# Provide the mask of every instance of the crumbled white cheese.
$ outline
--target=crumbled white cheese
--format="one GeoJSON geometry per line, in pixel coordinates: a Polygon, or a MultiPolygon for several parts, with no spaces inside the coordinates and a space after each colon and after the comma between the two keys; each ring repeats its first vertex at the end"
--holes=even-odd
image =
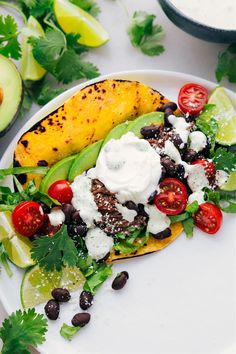
{"type": "Polygon", "coordinates": [[[187,181],[189,186],[193,192],[202,190],[205,187],[209,187],[209,182],[205,174],[205,170],[203,166],[199,165],[189,165],[187,166],[188,170],[188,174],[187,181]]]}
{"type": "Polygon", "coordinates": [[[114,242],[113,243],[113,238],[108,236],[100,229],[96,227],[97,228],[91,229],[89,230],[85,238],[85,243],[88,250],[88,253],[93,259],[97,260],[101,259],[106,256],[106,254],[110,251],[113,246],[114,242]]]}
{"type": "Polygon", "coordinates": [[[226,183],[229,177],[229,174],[226,172],[222,170],[217,170],[216,173],[215,180],[215,184],[220,187],[226,183]]]}
{"type": "Polygon", "coordinates": [[[190,204],[194,202],[195,201],[197,201],[199,205],[205,202],[204,199],[204,192],[202,191],[199,191],[195,192],[189,195],[188,200],[188,204],[190,204]]]}
{"type": "Polygon", "coordinates": [[[205,148],[207,144],[207,140],[206,135],[199,131],[194,131],[189,134],[190,146],[190,148],[197,152],[201,151],[205,148]]]}
{"type": "Polygon", "coordinates": [[[110,191],[116,193],[118,201],[122,204],[130,200],[136,203],[147,203],[149,196],[156,190],[162,171],[159,154],[152,148],[148,141],[137,138],[131,131],[123,136],[118,140],[111,139],[101,150],[97,160],[96,167],[87,172],[90,177],[99,179],[106,187],[110,191]]]}
{"type": "Polygon", "coordinates": [[[165,143],[164,149],[162,151],[167,155],[177,164],[182,164],[183,162],[181,158],[181,156],[178,150],[173,143],[169,140],[168,139],[165,143]]]}
{"type": "Polygon", "coordinates": [[[116,203],[116,207],[118,210],[122,215],[123,219],[127,220],[128,222],[132,222],[134,219],[136,215],[137,217],[137,212],[135,210],[131,210],[124,206],[120,204],[116,203]]]}
{"type": "Polygon", "coordinates": [[[163,231],[170,226],[170,220],[167,215],[158,210],[156,206],[154,205],[148,205],[148,209],[149,219],[147,226],[147,231],[151,232],[152,234],[156,234],[162,231],[163,231]]]}
{"type": "Polygon", "coordinates": [[[48,217],[51,225],[53,226],[57,226],[62,224],[63,222],[64,224],[65,219],[65,215],[61,209],[59,208],[55,208],[53,209],[52,209],[51,213],[48,214],[48,217]]]}
{"type": "Polygon", "coordinates": [[[179,135],[183,142],[183,143],[187,143],[188,137],[190,132],[189,132],[191,125],[191,124],[186,122],[186,120],[182,117],[177,117],[174,115],[170,115],[168,118],[168,120],[173,127],[176,134],[177,133],[179,135]]]}
{"type": "Polygon", "coordinates": [[[91,191],[91,179],[87,175],[83,174],[78,176],[77,176],[71,186],[73,194],[72,203],[73,207],[80,212],[80,216],[89,228],[94,226],[94,220],[98,221],[101,219],[101,215],[98,211],[97,206],[94,200],[94,197],[91,191]]]}

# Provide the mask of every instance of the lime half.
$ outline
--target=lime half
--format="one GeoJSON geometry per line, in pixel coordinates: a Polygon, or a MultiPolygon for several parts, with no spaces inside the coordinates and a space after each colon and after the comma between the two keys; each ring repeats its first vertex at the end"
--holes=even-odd
{"type": "Polygon", "coordinates": [[[47,272],[41,268],[37,265],[27,270],[23,278],[21,286],[21,300],[23,308],[28,308],[33,307],[48,300],[52,298],[51,291],[55,288],[60,287],[64,287],[71,291],[75,290],[82,286],[85,281],[84,276],[78,268],[65,268],[60,272],[55,271],[53,272],[47,272]]]}
{"type": "Polygon", "coordinates": [[[92,16],[83,10],[79,7],[71,3],[67,0],[54,0],[54,12],[58,23],[65,33],[79,33],[81,37],[79,38],[78,43],[88,46],[93,47],[97,47],[102,45],[109,40],[109,35],[98,21],[92,16]]]}
{"type": "Polygon", "coordinates": [[[32,47],[28,42],[27,44],[28,39],[30,36],[37,37],[44,36],[44,32],[43,29],[38,21],[32,16],[30,16],[28,20],[27,25],[26,27],[22,29],[23,38],[22,39],[22,56],[20,66],[20,70],[23,80],[30,80],[35,81],[39,80],[44,76],[46,72],[39,64],[34,58],[32,51],[32,47]]]}
{"type": "Polygon", "coordinates": [[[236,143],[236,111],[232,101],[231,100],[224,89],[221,87],[217,87],[210,95],[208,103],[217,105],[216,106],[212,113],[214,117],[217,121],[219,126],[219,130],[216,137],[216,141],[221,144],[230,146],[236,143]]]}
{"type": "Polygon", "coordinates": [[[236,190],[236,172],[232,172],[230,175],[228,180],[227,183],[220,187],[220,189],[227,191],[232,191],[236,190]]]}
{"type": "Polygon", "coordinates": [[[8,256],[12,263],[21,268],[26,268],[31,266],[35,264],[31,257],[31,253],[30,253],[32,246],[30,240],[26,237],[22,236],[15,231],[11,221],[11,212],[0,212],[0,240],[4,246],[8,256]]]}

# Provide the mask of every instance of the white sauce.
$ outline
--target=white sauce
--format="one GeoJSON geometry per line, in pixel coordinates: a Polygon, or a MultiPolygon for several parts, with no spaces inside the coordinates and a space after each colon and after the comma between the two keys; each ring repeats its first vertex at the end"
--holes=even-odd
{"type": "Polygon", "coordinates": [[[167,155],[177,164],[183,164],[183,162],[181,158],[181,156],[178,150],[173,143],[169,140],[168,139],[165,143],[164,149],[162,151],[167,155]]]}
{"type": "Polygon", "coordinates": [[[88,172],[88,175],[93,178],[98,178],[106,187],[109,191],[117,193],[117,198],[122,204],[130,200],[136,203],[141,203],[146,204],[150,195],[156,190],[161,174],[161,170],[160,157],[146,140],[137,138],[133,133],[129,132],[121,137],[121,139],[117,140],[111,139],[101,151],[97,160],[96,167],[88,172]]]}
{"type": "Polygon", "coordinates": [[[88,250],[88,253],[93,259],[97,260],[101,259],[106,256],[106,255],[112,248],[114,243],[113,238],[108,236],[100,229],[96,227],[97,228],[91,229],[89,230],[85,238],[85,243],[88,250]]]}
{"type": "Polygon", "coordinates": [[[197,21],[212,27],[217,28],[230,30],[231,29],[236,29],[236,0],[175,0],[171,0],[174,6],[175,6],[186,15],[197,21]]]}
{"type": "Polygon", "coordinates": [[[189,134],[190,146],[190,148],[197,152],[201,151],[205,148],[207,144],[207,140],[206,135],[199,131],[194,131],[189,134]]]}
{"type": "Polygon", "coordinates": [[[177,117],[174,115],[170,115],[168,118],[168,120],[173,127],[176,134],[179,134],[180,138],[182,139],[183,143],[187,143],[188,137],[190,132],[189,131],[191,124],[186,122],[185,118],[181,117],[177,117]]]}
{"type": "Polygon", "coordinates": [[[156,234],[162,231],[163,231],[170,226],[170,220],[167,215],[158,210],[156,206],[154,205],[149,205],[148,208],[149,220],[147,226],[147,231],[148,231],[153,234],[156,234]]]}
{"type": "Polygon", "coordinates": [[[222,170],[218,170],[216,171],[215,184],[220,187],[226,183],[229,177],[229,174],[222,170]]]}
{"type": "Polygon", "coordinates": [[[188,165],[188,175],[187,179],[189,187],[190,187],[193,192],[201,191],[204,187],[209,187],[209,182],[205,174],[205,171],[203,166],[199,165],[188,165]]]}
{"type": "Polygon", "coordinates": [[[57,226],[62,224],[63,222],[64,224],[65,219],[65,215],[61,209],[59,208],[55,208],[53,209],[52,209],[51,213],[48,214],[48,217],[51,225],[53,226],[57,226]]]}
{"type": "Polygon", "coordinates": [[[188,202],[188,204],[191,204],[192,202],[197,201],[199,205],[205,202],[204,197],[204,192],[202,191],[198,191],[196,192],[195,192],[189,195],[188,202]]]}
{"type": "Polygon", "coordinates": [[[76,210],[80,211],[80,215],[83,220],[87,225],[87,227],[94,227],[94,220],[100,220],[101,216],[101,215],[98,211],[97,206],[94,200],[94,197],[91,191],[91,180],[87,175],[83,174],[78,176],[77,176],[71,186],[73,193],[72,204],[76,210]]]}
{"type": "Polygon", "coordinates": [[[137,212],[135,210],[131,210],[126,207],[121,205],[121,204],[116,203],[116,207],[118,210],[122,215],[123,219],[124,219],[130,222],[134,222],[133,221],[135,217],[136,215],[137,217],[137,212]]]}

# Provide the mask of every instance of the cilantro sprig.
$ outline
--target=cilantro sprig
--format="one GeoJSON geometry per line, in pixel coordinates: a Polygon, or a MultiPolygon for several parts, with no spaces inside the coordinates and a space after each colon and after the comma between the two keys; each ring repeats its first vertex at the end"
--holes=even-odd
{"type": "Polygon", "coordinates": [[[196,124],[197,128],[203,132],[208,138],[210,140],[211,146],[211,151],[213,154],[215,148],[216,136],[218,132],[219,128],[218,124],[214,116],[215,105],[213,104],[206,104],[198,118],[196,120],[196,124]]]}
{"type": "Polygon", "coordinates": [[[193,202],[187,206],[184,213],[176,215],[170,215],[169,217],[171,221],[171,223],[182,222],[183,227],[187,238],[191,238],[193,235],[194,223],[193,219],[193,215],[198,211],[199,205],[197,201],[195,201],[193,202]]]}
{"type": "Polygon", "coordinates": [[[164,52],[164,48],[161,42],[164,36],[164,31],[160,25],[154,25],[153,23],[156,17],[155,15],[142,11],[135,11],[128,27],[128,34],[130,38],[131,42],[134,47],[139,47],[143,53],[149,56],[155,56],[159,55],[164,52]]]}
{"type": "Polygon", "coordinates": [[[21,48],[18,39],[19,32],[18,31],[18,27],[14,19],[14,18],[9,15],[7,15],[4,19],[3,15],[0,15],[0,54],[17,60],[21,57],[21,48]]]}
{"type": "Polygon", "coordinates": [[[47,321],[42,314],[37,314],[34,308],[27,311],[18,310],[14,313],[11,314],[8,318],[4,320],[0,329],[0,337],[3,342],[2,354],[20,354],[18,353],[30,354],[29,346],[36,346],[43,343],[45,340],[45,334],[47,331],[47,321]]]}
{"type": "Polygon", "coordinates": [[[236,154],[227,150],[226,148],[220,147],[215,151],[215,153],[213,159],[213,161],[217,170],[222,170],[228,173],[236,171],[236,154]]]}
{"type": "Polygon", "coordinates": [[[234,83],[236,83],[236,43],[229,45],[225,51],[219,53],[218,56],[218,61],[217,66],[215,71],[215,75],[218,82],[219,82],[225,77],[227,78],[229,82],[234,83]]]}

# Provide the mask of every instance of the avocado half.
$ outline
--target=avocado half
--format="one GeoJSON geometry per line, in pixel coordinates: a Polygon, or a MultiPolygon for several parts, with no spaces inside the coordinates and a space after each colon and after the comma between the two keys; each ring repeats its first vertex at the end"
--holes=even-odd
{"type": "Polygon", "coordinates": [[[13,62],[4,56],[0,55],[0,136],[3,136],[11,126],[17,117],[21,105],[23,94],[23,89],[22,80],[20,75],[16,67],[13,62]]]}

